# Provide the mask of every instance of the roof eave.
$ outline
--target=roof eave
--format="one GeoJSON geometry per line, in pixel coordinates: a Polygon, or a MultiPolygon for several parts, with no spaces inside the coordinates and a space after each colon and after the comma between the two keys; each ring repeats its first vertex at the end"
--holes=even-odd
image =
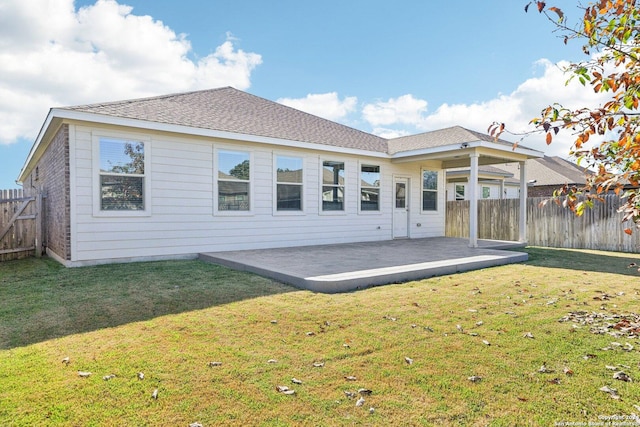
{"type": "Polygon", "coordinates": [[[408,158],[418,156],[441,155],[450,152],[459,154],[465,152],[470,152],[478,148],[486,148],[506,153],[510,153],[522,155],[528,158],[539,158],[544,156],[544,152],[520,146],[509,147],[501,144],[478,140],[473,142],[458,143],[429,148],[397,152],[390,156],[392,159],[403,160],[408,160],[408,158]]]}

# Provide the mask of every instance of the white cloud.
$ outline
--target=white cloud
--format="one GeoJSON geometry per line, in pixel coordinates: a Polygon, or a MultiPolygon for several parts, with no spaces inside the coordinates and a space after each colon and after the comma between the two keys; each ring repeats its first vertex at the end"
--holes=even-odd
{"type": "Polygon", "coordinates": [[[223,86],[233,86],[239,89],[247,89],[251,84],[251,72],[262,62],[261,55],[237,49],[231,35],[208,56],[195,60],[189,58],[192,48],[185,35],[176,33],[170,28],[149,16],[134,15],[131,7],[119,4],[116,0],[99,0],[93,5],[76,10],[73,0],[3,0],[0,4],[0,117],[0,143],[10,143],[21,137],[33,139],[50,107],[129,98],[223,86]]]}
{"type": "Polygon", "coordinates": [[[381,101],[374,103],[365,105],[363,109],[363,118],[373,126],[387,125],[399,123],[413,125],[417,125],[424,120],[423,114],[427,111],[427,101],[415,98],[410,94],[406,94],[394,99],[393,97],[387,101],[381,101]]]}
{"type": "MultiPolygon", "coordinates": [[[[568,108],[593,107],[599,105],[606,99],[606,95],[594,93],[589,86],[583,86],[576,81],[565,84],[570,74],[565,74],[563,70],[569,63],[563,62],[554,65],[547,60],[541,60],[536,63],[542,70],[542,75],[527,80],[517,87],[513,92],[482,103],[449,105],[445,104],[437,108],[419,127],[424,130],[428,130],[458,125],[485,132],[493,121],[504,122],[512,132],[521,133],[534,129],[529,123],[532,118],[539,116],[542,109],[551,104],[557,102],[568,108]]],[[[575,138],[570,131],[564,130],[554,138],[553,144],[547,146],[542,135],[528,137],[523,140],[522,145],[542,151],[549,155],[567,156],[575,138]]],[[[504,135],[507,139],[516,141],[521,137],[504,135]]]]}
{"type": "MultiPolygon", "coordinates": [[[[541,109],[552,103],[557,102],[569,108],[600,105],[607,95],[595,94],[589,87],[582,86],[576,80],[565,86],[568,76],[563,70],[569,63],[564,62],[553,64],[544,59],[535,63],[541,74],[525,81],[509,94],[500,94],[493,99],[471,104],[442,104],[434,112],[427,112],[427,102],[408,94],[382,102],[367,104],[362,111],[362,116],[373,128],[373,133],[388,138],[449,127],[458,125],[485,133],[493,121],[504,122],[512,132],[521,133],[533,130],[530,120],[539,115],[541,109]]],[[[571,132],[564,130],[556,137],[551,145],[547,146],[543,136],[533,136],[525,138],[522,145],[542,151],[549,155],[567,156],[574,139],[571,132]]],[[[504,134],[503,138],[516,142],[521,137],[504,134]]]]}
{"type": "Polygon", "coordinates": [[[357,103],[357,97],[346,97],[341,101],[336,92],[331,92],[322,94],[309,94],[304,98],[279,98],[277,102],[330,120],[337,120],[344,119],[350,113],[354,111],[357,103]]]}

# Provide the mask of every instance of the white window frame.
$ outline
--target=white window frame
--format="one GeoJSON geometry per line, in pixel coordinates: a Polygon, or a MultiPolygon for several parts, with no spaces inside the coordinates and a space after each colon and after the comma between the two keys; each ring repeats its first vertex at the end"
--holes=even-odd
{"type": "MultiPolygon", "coordinates": [[[[426,168],[422,168],[420,175],[420,209],[422,213],[426,214],[439,212],[442,204],[440,200],[440,190],[442,178],[439,170],[437,170],[426,168]],[[431,172],[436,173],[437,182],[436,183],[436,189],[424,189],[424,172],[431,172]],[[432,192],[436,194],[436,209],[432,209],[424,210],[424,195],[425,191],[432,192]]],[[[455,186],[454,191],[455,193],[455,186]]]]}
{"type": "Polygon", "coordinates": [[[321,158],[319,164],[320,171],[319,174],[319,214],[324,215],[346,215],[347,211],[347,163],[343,160],[337,160],[329,158],[321,158]],[[343,208],[340,210],[325,210],[323,197],[325,185],[335,188],[342,188],[343,198],[343,208]],[[328,184],[324,183],[324,162],[342,163],[344,174],[344,180],[342,185],[328,184]]]}
{"type": "Polygon", "coordinates": [[[367,215],[382,215],[382,205],[383,199],[382,195],[384,186],[383,172],[383,168],[381,164],[374,162],[369,162],[363,161],[358,163],[357,178],[358,182],[357,191],[357,200],[358,214],[367,215]],[[378,210],[362,210],[362,188],[378,188],[379,191],[378,196],[378,210]],[[362,180],[361,175],[363,166],[378,167],[380,176],[379,181],[380,181],[378,187],[362,186],[362,180]]]}
{"type": "MultiPolygon", "coordinates": [[[[214,215],[219,216],[252,216],[254,212],[255,197],[254,196],[254,173],[255,167],[253,151],[245,150],[234,147],[226,147],[223,146],[214,148],[214,153],[213,160],[214,164],[213,173],[213,199],[214,215]],[[219,154],[220,152],[248,154],[249,160],[249,210],[219,210],[219,154]]],[[[243,180],[238,180],[236,182],[247,182],[243,180]]],[[[228,180],[226,180],[232,182],[237,180],[228,180]]]]}
{"type": "Polygon", "coordinates": [[[278,216],[285,216],[289,215],[293,216],[298,215],[306,215],[305,211],[306,207],[305,195],[307,162],[306,157],[298,153],[274,152],[273,155],[273,199],[273,215],[278,216]],[[278,157],[287,158],[300,159],[302,163],[302,183],[280,182],[278,180],[278,175],[277,171],[278,167],[278,157]],[[288,185],[297,185],[301,186],[301,210],[278,210],[278,195],[277,190],[279,184],[288,185]]]}
{"type": "Polygon", "coordinates": [[[150,217],[152,212],[151,157],[151,138],[148,136],[117,132],[92,132],[92,175],[93,179],[92,192],[92,212],[94,217],[150,217]],[[144,174],[142,175],[143,181],[143,199],[144,209],[140,210],[102,210],[101,205],[101,201],[102,191],[100,183],[102,174],[100,170],[100,143],[101,139],[108,139],[126,142],[142,143],[144,147],[144,174]]]}

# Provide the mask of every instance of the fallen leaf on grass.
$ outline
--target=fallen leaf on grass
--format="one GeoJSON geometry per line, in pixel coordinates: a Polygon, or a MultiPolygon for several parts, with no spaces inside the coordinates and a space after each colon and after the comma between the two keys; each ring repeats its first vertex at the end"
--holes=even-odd
{"type": "Polygon", "coordinates": [[[485,340],[482,340],[482,343],[485,345],[489,346],[491,345],[489,341],[485,340]]]}
{"type": "Polygon", "coordinates": [[[300,380],[295,378],[293,378],[291,379],[292,383],[296,384],[300,384],[304,383],[300,380]]]}
{"type": "Polygon", "coordinates": [[[282,385],[278,385],[280,386],[276,386],[276,390],[280,393],[288,395],[292,395],[295,394],[295,390],[289,388],[289,387],[282,385]]]}
{"type": "Polygon", "coordinates": [[[116,377],[116,375],[112,374],[104,376],[103,375],[103,380],[108,381],[116,377]]]}
{"type": "Polygon", "coordinates": [[[214,361],[210,362],[208,364],[209,367],[213,367],[222,366],[222,362],[214,361]]]}
{"type": "Polygon", "coordinates": [[[85,378],[86,378],[92,375],[92,373],[91,372],[83,371],[78,371],[78,376],[85,378]]]}
{"type": "Polygon", "coordinates": [[[357,400],[356,405],[356,407],[361,407],[365,403],[365,399],[362,397],[361,397],[357,400]]]}
{"type": "Polygon", "coordinates": [[[198,422],[194,422],[189,425],[189,427],[203,427],[203,425],[202,424],[198,422]]]}
{"type": "Polygon", "coordinates": [[[139,372],[137,373],[137,377],[139,380],[143,380],[144,378],[144,374],[143,372],[139,372]]]}
{"type": "Polygon", "coordinates": [[[554,371],[553,369],[549,369],[546,365],[547,364],[543,364],[538,370],[539,373],[553,373],[554,371]]]}
{"type": "Polygon", "coordinates": [[[599,390],[609,394],[611,398],[616,399],[616,400],[620,399],[620,395],[618,394],[617,389],[611,388],[607,386],[603,386],[605,387],[601,387],[599,390]]]}
{"type": "Polygon", "coordinates": [[[156,387],[153,392],[151,396],[153,399],[157,399],[158,397],[158,390],[156,387]]]}
{"type": "Polygon", "coordinates": [[[275,320],[271,320],[270,323],[273,324],[277,324],[278,322],[278,321],[274,319],[275,320]]]}
{"type": "Polygon", "coordinates": [[[372,394],[372,390],[363,388],[359,388],[361,389],[358,389],[358,393],[363,396],[368,396],[372,394]]]}
{"type": "Polygon", "coordinates": [[[613,374],[613,378],[618,380],[628,382],[632,382],[632,380],[629,376],[628,374],[627,374],[623,371],[618,371],[613,374]]]}
{"type": "Polygon", "coordinates": [[[526,332],[528,333],[523,334],[523,338],[525,338],[534,339],[534,335],[530,332],[526,332]]]}
{"type": "Polygon", "coordinates": [[[479,321],[474,325],[478,326],[482,326],[484,323],[483,321],[479,321]]]}
{"type": "Polygon", "coordinates": [[[318,367],[322,367],[326,364],[323,362],[314,362],[313,365],[313,367],[320,368],[318,367]]]}
{"type": "Polygon", "coordinates": [[[307,334],[305,335],[310,336],[315,336],[315,332],[311,331],[305,333],[307,334]]]}
{"type": "Polygon", "coordinates": [[[354,376],[345,376],[344,378],[348,381],[355,381],[358,379],[354,376]]]}
{"type": "Polygon", "coordinates": [[[567,367],[564,367],[563,371],[565,375],[566,375],[570,376],[574,374],[574,371],[567,367]]]}
{"type": "Polygon", "coordinates": [[[372,414],[376,411],[375,410],[374,407],[370,407],[369,409],[369,413],[372,414]]]}
{"type": "Polygon", "coordinates": [[[66,356],[68,357],[63,358],[61,362],[66,365],[69,365],[70,363],[70,357],[66,356]]]}
{"type": "Polygon", "coordinates": [[[482,379],[482,377],[475,375],[468,377],[468,380],[475,383],[476,382],[480,382],[482,379]]]}
{"type": "Polygon", "coordinates": [[[521,397],[517,397],[518,400],[522,402],[527,402],[528,400],[527,398],[521,397]]]}
{"type": "Polygon", "coordinates": [[[414,360],[408,357],[405,357],[404,359],[407,364],[412,365],[414,361],[414,360]]]}
{"type": "Polygon", "coordinates": [[[616,371],[618,368],[615,366],[609,365],[605,365],[605,367],[606,369],[616,371]]]}
{"type": "Polygon", "coordinates": [[[587,355],[583,356],[583,359],[587,360],[596,358],[598,356],[594,354],[585,354],[587,355]]]}
{"type": "Polygon", "coordinates": [[[277,360],[275,359],[271,359],[267,360],[267,363],[272,364],[278,363],[277,362],[277,360]]]}
{"type": "Polygon", "coordinates": [[[350,399],[354,398],[356,397],[356,393],[349,391],[344,391],[345,396],[350,399]]]}
{"type": "Polygon", "coordinates": [[[463,332],[463,327],[459,324],[457,324],[456,327],[458,331],[463,332]]]}
{"type": "Polygon", "coordinates": [[[554,378],[550,380],[549,379],[549,383],[553,384],[558,385],[562,382],[561,381],[559,378],[554,378]]]}

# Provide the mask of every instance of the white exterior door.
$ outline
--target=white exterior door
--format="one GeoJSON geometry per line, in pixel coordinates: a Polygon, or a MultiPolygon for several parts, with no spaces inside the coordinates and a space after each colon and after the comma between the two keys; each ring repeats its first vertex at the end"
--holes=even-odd
{"type": "Polygon", "coordinates": [[[396,177],[394,180],[394,197],[393,220],[393,238],[404,238],[408,237],[409,205],[409,179],[396,177]]]}

